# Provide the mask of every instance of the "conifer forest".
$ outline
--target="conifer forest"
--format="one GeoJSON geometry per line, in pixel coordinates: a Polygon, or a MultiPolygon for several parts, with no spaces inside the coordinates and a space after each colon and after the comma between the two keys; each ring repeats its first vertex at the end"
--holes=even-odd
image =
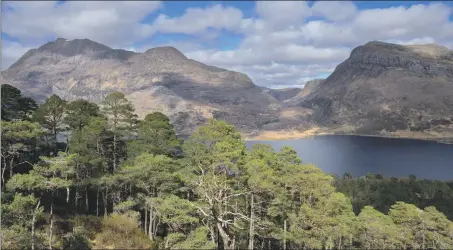
{"type": "Polygon", "coordinates": [[[355,178],[346,172],[343,176],[335,176],[324,172],[316,166],[299,159],[294,149],[286,146],[275,152],[271,146],[259,144],[248,149],[244,140],[232,125],[214,119],[201,126],[186,139],[181,139],[176,133],[168,117],[159,112],[151,113],[140,119],[134,114],[134,107],[122,93],[115,92],[106,96],[100,105],[82,99],[69,102],[54,94],[40,105],[30,98],[24,97],[18,89],[6,84],[1,86],[1,226],[2,249],[262,249],[453,249],[453,182],[443,181],[420,180],[413,176],[406,178],[389,178],[374,174],[355,178]]]}

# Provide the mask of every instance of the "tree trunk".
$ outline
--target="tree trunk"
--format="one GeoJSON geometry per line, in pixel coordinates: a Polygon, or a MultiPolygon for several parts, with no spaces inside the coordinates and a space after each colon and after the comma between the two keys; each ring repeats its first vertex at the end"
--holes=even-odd
{"type": "Polygon", "coordinates": [[[211,225],[205,225],[207,226],[209,231],[210,231],[210,238],[212,243],[215,243],[215,236],[216,236],[214,228],[213,229],[211,225]]]}
{"type": "MultiPolygon", "coordinates": [[[[5,161],[4,159],[4,163],[2,168],[1,179],[2,183],[2,187],[4,187],[6,183],[5,182],[5,177],[4,177],[7,166],[5,161]]],[[[5,158],[3,157],[2,157],[3,159],[5,158]]]]}
{"type": "Polygon", "coordinates": [[[165,243],[164,249],[169,249],[169,239],[171,238],[167,237],[167,239],[165,243]]]}
{"type": "Polygon", "coordinates": [[[422,249],[425,249],[425,234],[423,230],[422,235],[422,249]]]}
{"type": "Polygon", "coordinates": [[[40,200],[39,198],[37,205],[33,214],[32,220],[31,237],[32,237],[31,248],[33,250],[35,249],[35,231],[36,215],[40,205],[40,200]]]}
{"type": "Polygon", "coordinates": [[[53,134],[55,146],[54,151],[54,156],[56,157],[58,154],[58,148],[57,137],[57,133],[56,128],[53,128],[53,134]]]}
{"type": "Polygon", "coordinates": [[[153,209],[151,208],[149,212],[149,226],[148,235],[150,240],[153,240],[153,223],[154,225],[153,218],[153,209]]]}
{"type": "Polygon", "coordinates": [[[50,211],[50,221],[49,238],[49,249],[52,250],[52,241],[53,231],[53,205],[54,193],[52,190],[51,194],[51,198],[50,211]]]}
{"type": "Polygon", "coordinates": [[[75,207],[76,211],[78,210],[78,206],[79,192],[77,185],[75,188],[75,207]]]}
{"type": "Polygon", "coordinates": [[[148,217],[147,219],[148,213],[146,208],[144,209],[145,215],[145,219],[144,228],[144,232],[147,232],[148,224],[148,217]]]}
{"type": "Polygon", "coordinates": [[[69,203],[70,195],[70,188],[68,187],[66,188],[67,192],[67,195],[66,202],[69,203]]]}
{"type": "Polygon", "coordinates": [[[255,236],[254,227],[254,195],[252,192],[251,196],[251,200],[250,205],[251,206],[250,219],[249,237],[249,244],[248,248],[251,249],[253,249],[254,245],[254,234],[255,236]]]}
{"type": "Polygon", "coordinates": [[[229,249],[233,249],[234,247],[231,243],[232,241],[228,235],[223,228],[221,223],[219,222],[217,222],[217,228],[220,235],[222,239],[224,248],[229,249]]]}
{"type": "Polygon", "coordinates": [[[284,223],[284,230],[283,245],[283,250],[286,250],[286,241],[287,225],[287,221],[285,218],[284,223]]]}
{"type": "Polygon", "coordinates": [[[10,161],[10,166],[9,168],[10,174],[9,178],[11,179],[13,175],[14,160],[14,156],[13,156],[10,161]]]}
{"type": "Polygon", "coordinates": [[[113,172],[117,171],[116,170],[116,165],[117,161],[116,156],[116,139],[117,141],[116,134],[116,128],[114,128],[115,132],[114,130],[113,147],[113,172]]]}
{"type": "Polygon", "coordinates": [[[88,190],[88,186],[86,186],[85,191],[85,198],[86,212],[89,213],[89,203],[88,190]]]}
{"type": "Polygon", "coordinates": [[[96,201],[96,216],[99,216],[99,186],[97,186],[97,190],[96,201]]]}
{"type": "Polygon", "coordinates": [[[108,206],[107,201],[107,199],[108,191],[106,187],[105,194],[103,196],[104,214],[104,217],[106,217],[108,213],[107,210],[107,204],[108,206]]]}

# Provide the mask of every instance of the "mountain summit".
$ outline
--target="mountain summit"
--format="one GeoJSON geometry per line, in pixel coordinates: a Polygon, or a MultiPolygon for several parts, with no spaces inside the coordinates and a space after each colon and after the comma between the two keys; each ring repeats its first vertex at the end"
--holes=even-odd
{"type": "Polygon", "coordinates": [[[212,117],[225,120],[245,129],[257,129],[259,125],[275,118],[278,106],[278,101],[257,87],[247,75],[211,66],[189,59],[174,47],[159,47],[150,49],[143,53],[114,49],[88,39],[77,39],[69,41],[60,37],[56,40],[45,44],[39,48],[30,50],[8,69],[2,72],[2,83],[7,83],[17,87],[26,94],[40,101],[54,93],[68,100],[73,100],[81,98],[99,103],[105,95],[113,91],[121,91],[132,101],[138,114],[142,116],[154,111],[160,111],[167,114],[176,125],[178,132],[189,133],[198,125],[212,117]]]}
{"type": "Polygon", "coordinates": [[[64,56],[68,56],[68,57],[77,55],[82,54],[87,54],[95,52],[112,50],[111,48],[99,43],[92,41],[88,39],[76,39],[68,41],[67,39],[61,38],[57,38],[54,42],[50,42],[43,45],[36,50],[42,52],[46,52],[60,54],[64,56]]]}

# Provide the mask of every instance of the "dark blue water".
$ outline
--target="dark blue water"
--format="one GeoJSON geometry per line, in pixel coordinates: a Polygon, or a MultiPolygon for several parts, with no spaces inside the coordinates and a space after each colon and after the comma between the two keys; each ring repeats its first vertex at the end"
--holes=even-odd
{"type": "Polygon", "coordinates": [[[256,143],[268,144],[274,147],[277,151],[283,146],[290,146],[294,148],[304,163],[313,163],[327,173],[333,173],[341,176],[347,171],[355,177],[365,175],[368,173],[378,173],[387,177],[406,177],[411,174],[420,179],[447,180],[453,180],[453,145],[419,140],[380,138],[372,137],[350,136],[330,135],[328,136],[320,136],[312,138],[293,140],[263,141],[247,141],[247,146],[250,147],[256,143]]]}

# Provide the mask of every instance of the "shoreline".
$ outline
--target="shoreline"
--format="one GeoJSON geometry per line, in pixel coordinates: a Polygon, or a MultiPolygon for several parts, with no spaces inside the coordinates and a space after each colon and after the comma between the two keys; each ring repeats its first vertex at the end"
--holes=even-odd
{"type": "Polygon", "coordinates": [[[324,131],[320,132],[318,127],[315,129],[311,129],[304,131],[265,131],[253,136],[247,135],[249,134],[244,134],[244,141],[265,141],[288,140],[293,140],[311,138],[318,136],[334,135],[345,136],[349,136],[372,137],[376,138],[397,139],[419,140],[422,141],[431,141],[444,144],[453,144],[453,136],[441,137],[434,136],[427,134],[423,136],[409,136],[400,134],[388,135],[374,135],[364,134],[342,133],[331,131],[324,131]]]}

